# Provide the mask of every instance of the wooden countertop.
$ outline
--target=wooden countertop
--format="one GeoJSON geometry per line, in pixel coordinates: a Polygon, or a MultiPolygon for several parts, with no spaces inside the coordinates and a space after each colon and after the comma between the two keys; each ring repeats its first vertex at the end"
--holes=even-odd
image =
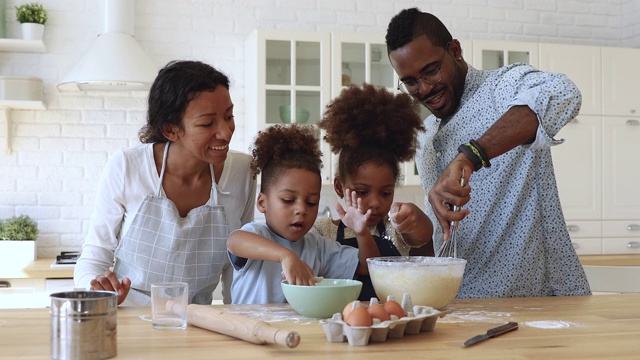
{"type": "MultiPolygon", "coordinates": [[[[366,346],[351,346],[347,343],[329,343],[318,320],[301,317],[285,304],[224,306],[227,311],[267,321],[273,326],[298,331],[301,336],[301,344],[294,349],[273,345],[257,345],[192,326],[183,331],[161,331],[152,329],[151,323],[140,318],[151,310],[146,307],[119,307],[118,312],[118,359],[194,359],[215,358],[234,359],[299,358],[312,359],[342,358],[357,359],[420,358],[447,359],[459,358],[480,359],[533,359],[544,358],[637,359],[640,352],[640,294],[631,294],[601,295],[574,297],[471,299],[456,300],[446,309],[453,311],[437,321],[434,331],[373,343],[366,346]],[[462,347],[463,341],[509,321],[519,322],[519,329],[467,348],[462,347]]],[[[32,359],[50,359],[50,321],[48,308],[24,310],[0,310],[0,337],[3,343],[1,357],[9,358],[28,357],[32,359]]]]}
{"type": "Polygon", "coordinates": [[[52,258],[42,258],[34,261],[29,265],[23,269],[21,273],[10,277],[19,278],[35,278],[39,279],[58,278],[73,278],[74,267],[60,267],[52,268],[51,266],[56,260],[52,258]]]}
{"type": "Polygon", "coordinates": [[[585,255],[579,256],[582,265],[593,266],[640,266],[640,254],[631,254],[629,255],[591,255],[587,256],[585,255]]]}

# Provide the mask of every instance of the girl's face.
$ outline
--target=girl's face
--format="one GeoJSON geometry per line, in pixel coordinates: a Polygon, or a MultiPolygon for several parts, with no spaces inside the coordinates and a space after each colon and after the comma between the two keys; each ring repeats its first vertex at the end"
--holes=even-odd
{"type": "Polygon", "coordinates": [[[340,183],[337,179],[334,182],[334,187],[338,195],[343,199],[346,188],[356,192],[357,196],[362,199],[364,210],[371,209],[372,213],[366,226],[372,227],[384,219],[388,213],[393,202],[396,180],[393,174],[391,167],[387,165],[376,164],[369,162],[360,166],[354,175],[348,176],[344,179],[344,183],[340,183]]]}
{"type": "Polygon", "coordinates": [[[183,129],[173,126],[169,132],[173,137],[167,137],[184,148],[196,157],[208,163],[215,165],[223,164],[226,159],[229,148],[229,144],[235,128],[233,112],[233,105],[228,91],[224,86],[218,85],[214,91],[204,91],[199,93],[190,101],[185,110],[182,121],[183,129]]]}
{"type": "Polygon", "coordinates": [[[266,223],[273,232],[290,241],[296,241],[302,238],[312,227],[317,217],[321,187],[321,179],[319,175],[305,169],[289,169],[280,173],[276,181],[269,186],[264,193],[262,192],[258,195],[257,204],[259,211],[265,214],[266,223]]]}

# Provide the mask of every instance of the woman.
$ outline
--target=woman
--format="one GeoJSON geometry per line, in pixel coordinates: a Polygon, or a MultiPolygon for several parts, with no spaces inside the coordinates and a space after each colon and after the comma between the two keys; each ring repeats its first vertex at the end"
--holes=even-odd
{"type": "Polygon", "coordinates": [[[223,301],[230,304],[230,288],[233,274],[226,253],[226,240],[230,232],[253,220],[256,186],[250,168],[251,156],[228,150],[235,127],[232,102],[229,93],[229,78],[210,66],[196,61],[175,61],[160,70],[149,92],[147,124],[138,133],[142,145],[118,151],[112,155],[102,175],[82,254],[75,268],[74,276],[77,287],[118,292],[118,303],[130,305],[149,305],[150,284],[158,282],[181,281],[189,283],[189,303],[211,304],[213,291],[223,275],[223,301]]]}

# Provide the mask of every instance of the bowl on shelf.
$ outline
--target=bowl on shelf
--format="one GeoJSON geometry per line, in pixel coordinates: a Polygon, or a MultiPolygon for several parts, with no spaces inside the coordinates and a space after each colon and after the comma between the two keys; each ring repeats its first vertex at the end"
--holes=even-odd
{"type": "Polygon", "coordinates": [[[395,299],[402,299],[403,293],[410,293],[413,304],[427,306],[440,310],[454,300],[459,290],[467,260],[456,258],[410,256],[392,256],[390,257],[376,257],[367,259],[369,271],[374,289],[379,299],[387,299],[388,295],[393,295],[395,299]]]}
{"type": "MultiPolygon", "coordinates": [[[[282,122],[286,124],[291,124],[291,105],[283,105],[279,107],[280,118],[282,122]]],[[[301,124],[306,124],[309,119],[310,114],[308,110],[300,107],[296,107],[296,123],[301,124]]]]}
{"type": "Polygon", "coordinates": [[[348,303],[357,299],[360,293],[362,286],[362,282],[356,280],[346,279],[324,279],[313,286],[290,285],[287,281],[282,281],[281,285],[285,298],[295,311],[304,316],[315,318],[329,318],[336,313],[341,313],[344,308],[348,303]]]}

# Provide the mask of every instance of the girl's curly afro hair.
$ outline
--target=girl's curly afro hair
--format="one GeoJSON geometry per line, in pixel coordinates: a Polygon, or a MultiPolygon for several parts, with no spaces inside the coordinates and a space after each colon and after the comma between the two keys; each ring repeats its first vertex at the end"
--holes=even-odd
{"type": "Polygon", "coordinates": [[[290,125],[274,125],[258,133],[251,150],[253,157],[251,166],[254,176],[261,173],[261,193],[265,191],[277,178],[282,171],[290,169],[304,169],[320,175],[322,166],[322,154],[312,125],[306,125],[292,124],[290,125]]]}
{"type": "Polygon", "coordinates": [[[419,114],[419,104],[406,94],[393,94],[383,87],[379,87],[369,84],[365,84],[361,87],[352,85],[343,90],[338,97],[328,104],[318,126],[326,131],[324,139],[330,146],[332,152],[340,155],[336,174],[339,180],[343,182],[346,177],[355,174],[359,167],[364,164],[370,162],[377,164],[387,164],[391,167],[397,182],[400,175],[400,163],[412,159],[416,152],[417,140],[417,132],[425,130],[419,114]]]}

